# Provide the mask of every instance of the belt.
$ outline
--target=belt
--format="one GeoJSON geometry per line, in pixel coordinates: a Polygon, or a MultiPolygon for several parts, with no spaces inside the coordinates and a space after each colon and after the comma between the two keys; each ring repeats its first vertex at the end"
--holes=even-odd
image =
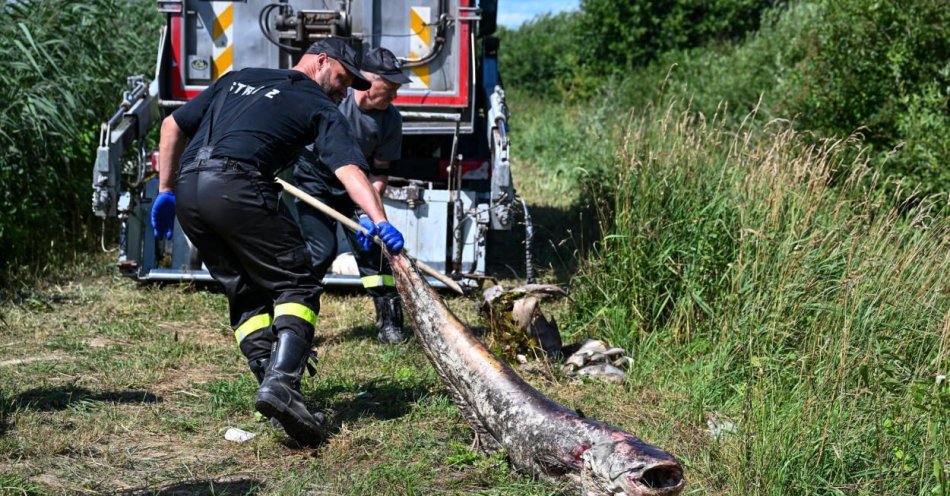
{"type": "Polygon", "coordinates": [[[234,170],[242,172],[272,180],[274,176],[261,170],[257,165],[231,158],[213,158],[204,160],[196,160],[182,170],[180,174],[202,171],[222,171],[234,170]]]}

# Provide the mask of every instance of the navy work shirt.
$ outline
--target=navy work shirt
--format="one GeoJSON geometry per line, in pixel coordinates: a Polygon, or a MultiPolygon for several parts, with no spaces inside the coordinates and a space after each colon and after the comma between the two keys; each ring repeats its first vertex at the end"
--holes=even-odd
{"type": "Polygon", "coordinates": [[[356,165],[368,172],[368,166],[347,122],[334,103],[317,83],[299,71],[275,69],[248,68],[226,74],[172,115],[179,127],[191,140],[181,159],[181,172],[186,172],[196,166],[194,162],[199,149],[205,146],[206,136],[212,121],[212,109],[217,99],[224,98],[220,114],[215,121],[209,146],[213,146],[212,159],[228,158],[255,165],[263,173],[271,175],[290,165],[304,147],[311,143],[322,162],[332,170],[350,164],[356,165]]]}
{"type": "MultiPolygon", "coordinates": [[[[339,110],[351,127],[352,132],[370,166],[370,172],[379,175],[388,175],[388,169],[375,169],[373,161],[394,161],[400,159],[402,139],[402,117],[398,110],[390,103],[386,109],[364,111],[359,108],[355,100],[354,93],[351,89],[347,96],[339,105],[339,110]]],[[[333,167],[328,168],[322,165],[322,155],[317,155],[315,147],[308,147],[301,152],[300,157],[294,167],[294,177],[300,188],[309,193],[319,196],[329,195],[334,196],[342,196],[346,194],[345,189],[333,172],[333,167]]]]}

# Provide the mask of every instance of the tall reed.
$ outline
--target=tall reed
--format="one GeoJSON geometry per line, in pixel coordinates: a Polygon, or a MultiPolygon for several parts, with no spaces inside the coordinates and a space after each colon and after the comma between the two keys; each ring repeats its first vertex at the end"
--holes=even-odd
{"type": "Polygon", "coordinates": [[[113,113],[120,103],[127,76],[138,73],[152,77],[160,20],[154,2],[126,0],[21,0],[0,5],[0,142],[0,283],[8,273],[9,263],[22,264],[34,271],[77,250],[97,245],[98,223],[93,220],[90,207],[92,167],[97,145],[99,124],[113,113]]]}
{"type": "Polygon", "coordinates": [[[674,111],[673,106],[636,112],[616,139],[616,159],[603,170],[601,183],[612,200],[601,213],[606,235],[574,285],[577,308],[569,332],[604,337],[633,351],[631,394],[662,391],[660,404],[679,431],[642,434],[663,437],[689,463],[695,485],[713,494],[947,494],[950,465],[950,387],[944,377],[950,367],[950,232],[946,195],[921,199],[899,188],[880,188],[883,179],[871,173],[859,143],[850,138],[815,142],[780,120],[753,126],[754,113],[737,129],[725,125],[723,116],[674,111]]]}

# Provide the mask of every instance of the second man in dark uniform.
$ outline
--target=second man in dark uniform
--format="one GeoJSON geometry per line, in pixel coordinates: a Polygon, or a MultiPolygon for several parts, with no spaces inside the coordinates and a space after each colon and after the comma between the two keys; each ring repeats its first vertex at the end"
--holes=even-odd
{"type": "MultiPolygon", "coordinates": [[[[392,103],[400,86],[411,81],[402,71],[399,62],[392,52],[384,48],[377,48],[368,52],[363,59],[362,70],[371,85],[368,89],[355,88],[344,99],[338,108],[346,119],[370,167],[370,179],[375,189],[382,194],[387,185],[391,163],[400,158],[402,139],[402,117],[392,103]]],[[[391,268],[378,247],[362,236],[348,232],[364,287],[375,302],[377,338],[384,343],[395,344],[405,341],[401,301],[395,289],[391,268]]],[[[347,196],[343,185],[324,165],[313,147],[308,147],[301,154],[294,168],[294,177],[299,188],[346,215],[352,217],[365,227],[371,227],[374,221],[347,196]]],[[[297,199],[300,226],[318,275],[323,278],[337,254],[336,221],[297,199]]]]}

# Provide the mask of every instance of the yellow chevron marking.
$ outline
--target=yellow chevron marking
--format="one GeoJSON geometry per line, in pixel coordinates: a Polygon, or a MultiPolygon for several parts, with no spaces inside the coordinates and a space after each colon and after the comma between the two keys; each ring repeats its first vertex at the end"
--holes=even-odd
{"type": "Polygon", "coordinates": [[[213,41],[218,39],[233,23],[233,4],[226,6],[221,13],[217,15],[212,26],[212,31],[211,35],[213,41]]]}
{"type": "MultiPolygon", "coordinates": [[[[410,68],[410,69],[421,81],[426,87],[430,87],[430,73],[428,65],[419,66],[410,68]]],[[[419,56],[414,52],[409,52],[409,58],[415,58],[419,56]]]]}
{"type": "Polygon", "coordinates": [[[212,78],[216,79],[226,73],[231,69],[233,62],[233,46],[229,45],[221,54],[214,59],[212,69],[212,78]]]}
{"type": "Polygon", "coordinates": [[[431,26],[426,25],[426,21],[424,21],[417,11],[413,7],[410,11],[411,34],[419,37],[426,46],[431,46],[431,26]]]}
{"type": "MultiPolygon", "coordinates": [[[[429,9],[424,7],[420,9],[414,7],[410,9],[410,27],[413,39],[410,44],[411,49],[408,57],[412,59],[426,55],[431,48],[431,26],[427,26],[427,20],[423,16],[429,17],[429,9]],[[416,49],[424,53],[417,53],[416,49]]],[[[430,87],[430,69],[428,65],[422,65],[424,66],[412,67],[411,71],[426,88],[430,87]]]]}

